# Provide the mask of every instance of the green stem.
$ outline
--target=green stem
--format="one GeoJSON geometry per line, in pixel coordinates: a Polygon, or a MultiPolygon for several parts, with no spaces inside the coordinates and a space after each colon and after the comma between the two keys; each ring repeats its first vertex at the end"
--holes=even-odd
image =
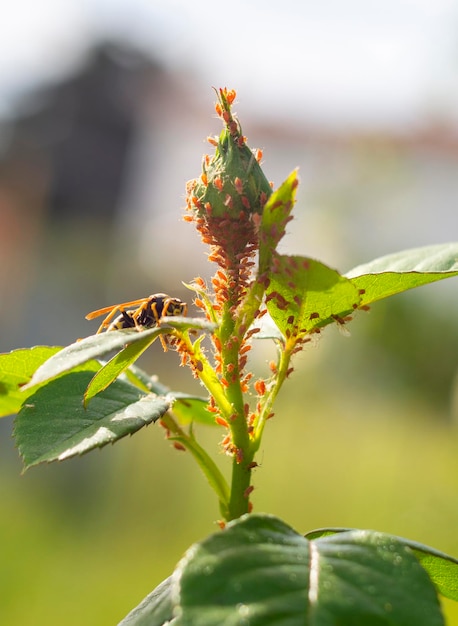
{"type": "MultiPolygon", "coordinates": [[[[230,311],[229,305],[226,303],[223,312],[219,338],[221,343],[222,375],[226,383],[226,397],[230,403],[233,410],[231,422],[244,422],[244,404],[240,378],[239,363],[239,354],[241,342],[240,337],[235,332],[235,324],[230,311]]],[[[236,428],[236,431],[240,430],[236,428]]]]}
{"type": "Polygon", "coordinates": [[[222,376],[225,388],[225,396],[231,407],[231,414],[228,421],[232,432],[234,446],[245,446],[248,440],[248,435],[244,411],[244,402],[240,379],[239,360],[240,338],[234,334],[235,329],[235,325],[227,305],[223,314],[219,337],[221,344],[221,356],[222,376]]]}
{"type": "Polygon", "coordinates": [[[261,404],[261,410],[253,425],[253,447],[254,451],[258,450],[260,445],[264,428],[267,421],[272,412],[273,405],[278,394],[286,378],[294,344],[290,345],[285,345],[280,352],[276,375],[274,375],[273,383],[266,393],[261,404]]]}
{"type": "Polygon", "coordinates": [[[240,378],[239,359],[243,336],[236,332],[236,325],[230,309],[231,298],[230,297],[223,310],[219,337],[221,344],[222,372],[226,385],[226,396],[231,405],[233,412],[228,423],[231,431],[232,443],[234,447],[233,453],[232,474],[228,515],[228,519],[235,519],[249,511],[249,491],[251,472],[247,467],[252,459],[251,445],[244,405],[244,396],[240,378]]]}
{"type": "MultiPolygon", "coordinates": [[[[272,405],[281,384],[273,389],[266,409],[258,419],[258,438],[250,436],[244,408],[243,394],[238,376],[238,384],[236,388],[236,397],[239,401],[241,407],[237,413],[237,417],[230,425],[233,440],[236,450],[232,465],[231,493],[229,505],[229,519],[235,519],[249,511],[249,499],[251,484],[252,463],[256,452],[259,447],[263,429],[266,420],[271,411],[272,405]]],[[[266,287],[266,281],[262,278],[267,275],[271,262],[272,254],[271,250],[265,250],[260,253],[257,276],[250,286],[235,322],[230,317],[232,336],[238,337],[237,354],[232,354],[227,350],[226,358],[229,363],[234,363],[230,367],[238,366],[239,351],[245,334],[251,326],[262,303],[266,287]]],[[[229,396],[232,392],[230,385],[227,391],[229,396]]],[[[222,346],[226,345],[222,336],[222,346]]]]}
{"type": "Polygon", "coordinates": [[[206,477],[210,485],[218,496],[221,513],[225,519],[228,519],[229,511],[229,498],[230,496],[229,487],[226,480],[213,460],[196,440],[193,434],[186,434],[169,412],[161,419],[167,428],[173,435],[170,439],[181,443],[193,456],[206,477]]]}
{"type": "Polygon", "coordinates": [[[196,373],[214,399],[217,407],[229,425],[235,450],[233,459],[231,484],[230,489],[217,467],[200,446],[175,425],[170,428],[175,440],[179,441],[193,454],[219,498],[221,512],[226,520],[236,519],[249,511],[249,490],[252,470],[248,468],[253,457],[244,406],[244,398],[241,385],[239,366],[239,355],[241,340],[235,333],[235,325],[228,303],[223,312],[219,335],[221,343],[222,372],[225,384],[221,383],[207,359],[200,349],[199,339],[193,345],[187,333],[183,333],[183,339],[192,358],[200,363],[196,373]]]}
{"type": "Polygon", "coordinates": [[[251,480],[251,470],[250,465],[253,459],[254,454],[250,446],[244,454],[243,459],[239,459],[236,455],[233,459],[230,497],[228,511],[228,520],[237,519],[242,515],[249,512],[249,500],[251,480]]]}

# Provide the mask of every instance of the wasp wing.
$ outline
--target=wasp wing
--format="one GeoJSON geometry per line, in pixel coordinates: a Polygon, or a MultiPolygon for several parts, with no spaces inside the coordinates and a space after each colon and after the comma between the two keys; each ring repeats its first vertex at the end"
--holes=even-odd
{"type": "Polygon", "coordinates": [[[86,319],[91,320],[103,315],[109,314],[113,311],[121,311],[126,308],[142,305],[150,299],[148,298],[143,298],[136,300],[113,305],[96,310],[89,313],[85,316],[86,319]]]}

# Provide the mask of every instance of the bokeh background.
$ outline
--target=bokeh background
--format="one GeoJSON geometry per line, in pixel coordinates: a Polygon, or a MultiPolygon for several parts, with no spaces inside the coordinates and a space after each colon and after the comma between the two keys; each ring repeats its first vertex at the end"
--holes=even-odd
{"type": "MultiPolygon", "coordinates": [[[[65,345],[96,330],[83,316],[93,309],[162,291],[191,300],[181,283],[213,273],[197,236],[182,219],[185,181],[199,175],[207,137],[221,131],[213,111],[214,87],[225,86],[238,90],[237,110],[250,146],[263,149],[265,174],[277,185],[297,166],[302,180],[297,205],[282,250],[315,257],[342,271],[373,258],[406,248],[458,240],[458,3],[454,0],[243,1],[159,0],[18,0],[3,4],[0,49],[0,351],[35,345],[65,345]]],[[[351,324],[351,340],[329,328],[320,342],[301,354],[267,430],[255,477],[254,509],[279,515],[299,531],[330,525],[377,529],[421,541],[458,556],[458,310],[457,281],[449,280],[378,304],[351,324]]],[[[35,468],[24,475],[12,439],[13,417],[0,422],[0,623],[10,626],[54,624],[108,626],[115,624],[170,572],[189,545],[215,530],[218,513],[212,494],[189,456],[172,450],[155,425],[116,445],[66,463],[35,468]]],[[[177,367],[177,357],[153,348],[141,364],[171,387],[199,391],[188,372],[177,367]]],[[[215,447],[222,434],[216,429],[198,434],[215,447]]],[[[446,603],[449,624],[458,625],[458,610],[446,603]]],[[[268,346],[259,349],[257,368],[265,367],[268,346]]],[[[229,461],[215,452],[217,460],[229,470],[229,461]]]]}

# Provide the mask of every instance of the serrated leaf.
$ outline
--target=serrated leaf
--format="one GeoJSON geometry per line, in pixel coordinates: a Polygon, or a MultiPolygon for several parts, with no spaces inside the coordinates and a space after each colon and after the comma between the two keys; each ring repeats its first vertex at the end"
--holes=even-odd
{"type": "Polygon", "coordinates": [[[99,334],[93,335],[72,344],[62,349],[39,367],[35,372],[29,383],[25,388],[30,388],[56,377],[79,366],[84,363],[93,359],[96,359],[110,352],[120,350],[128,344],[144,341],[147,337],[151,339],[155,338],[165,331],[161,328],[153,328],[139,332],[135,330],[117,330],[99,334]]]}
{"type": "Polygon", "coordinates": [[[61,350],[61,347],[39,346],[30,348],[14,350],[8,353],[0,354],[0,417],[16,413],[30,394],[22,390],[23,385],[29,382],[35,370],[52,356],[61,350]]]}
{"type": "Polygon", "coordinates": [[[90,382],[84,396],[84,404],[86,407],[90,400],[114,382],[129,366],[133,364],[150,345],[154,342],[157,337],[146,336],[134,343],[129,344],[99,369],[90,382]]]}
{"type": "Polygon", "coordinates": [[[378,300],[400,293],[407,290],[458,275],[458,243],[453,243],[418,248],[385,256],[355,268],[346,274],[346,275],[357,288],[363,292],[361,296],[361,305],[367,305],[378,300]]]}
{"type": "Polygon", "coordinates": [[[360,302],[360,295],[357,288],[349,279],[339,274],[339,272],[315,260],[299,256],[275,255],[274,264],[269,287],[266,292],[267,309],[270,315],[283,335],[301,337],[315,329],[335,321],[341,320],[358,306],[360,302]]]}
{"type": "Polygon", "coordinates": [[[88,409],[84,409],[82,401],[84,392],[94,374],[95,369],[91,371],[76,371],[51,381],[31,395],[16,417],[14,432],[17,446],[24,462],[25,469],[42,462],[56,461],[83,454],[93,449],[114,442],[128,434],[132,434],[144,426],[159,419],[169,409],[170,401],[165,398],[143,393],[128,382],[117,380],[106,390],[93,399],[88,409]]]}
{"type": "MultiPolygon", "coordinates": [[[[423,544],[397,536],[393,536],[394,539],[411,549],[422,566],[427,572],[438,592],[451,600],[458,601],[458,559],[423,544]]],[[[333,535],[337,533],[342,533],[354,530],[347,528],[323,528],[306,533],[306,538],[311,540],[333,535]]]]}
{"type": "Polygon", "coordinates": [[[128,329],[111,331],[90,336],[74,343],[62,349],[59,353],[52,357],[37,369],[26,388],[32,387],[54,378],[70,370],[87,361],[99,358],[111,352],[118,351],[131,344],[146,341],[148,337],[152,341],[160,335],[169,333],[171,328],[179,330],[194,330],[211,331],[215,326],[202,318],[191,318],[175,316],[160,326],[139,331],[128,329]]]}
{"type": "Polygon", "coordinates": [[[247,623],[251,626],[294,626],[299,623],[308,626],[376,626],[443,626],[444,622],[433,586],[426,573],[409,549],[389,536],[369,531],[355,531],[309,541],[277,518],[263,515],[248,515],[228,524],[225,530],[193,546],[186,554],[173,575],[171,596],[176,602],[174,609],[175,623],[180,626],[194,625],[205,626],[247,623]]]}
{"type": "Polygon", "coordinates": [[[392,254],[386,255],[364,264],[358,266],[346,273],[347,277],[351,278],[365,274],[385,272],[454,272],[458,272],[458,243],[441,244],[411,249],[392,254]]]}

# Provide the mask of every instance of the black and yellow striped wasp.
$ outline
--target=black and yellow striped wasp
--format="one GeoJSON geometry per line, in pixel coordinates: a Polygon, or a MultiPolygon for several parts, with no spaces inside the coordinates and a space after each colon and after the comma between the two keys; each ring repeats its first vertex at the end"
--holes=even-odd
{"type": "Polygon", "coordinates": [[[179,315],[186,316],[187,312],[187,304],[177,298],[171,297],[163,293],[157,293],[147,297],[106,307],[93,311],[86,315],[86,319],[91,320],[96,318],[102,315],[106,315],[96,334],[106,331],[118,330],[132,328],[139,330],[143,328],[152,328],[160,324],[161,319],[168,316],[175,316],[179,315]]]}

